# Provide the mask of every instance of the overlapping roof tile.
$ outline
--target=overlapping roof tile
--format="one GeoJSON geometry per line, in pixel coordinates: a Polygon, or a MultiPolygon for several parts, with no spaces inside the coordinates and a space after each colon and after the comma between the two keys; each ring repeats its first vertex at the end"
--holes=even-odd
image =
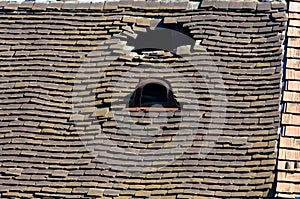
{"type": "Polygon", "coordinates": [[[289,1],[288,22],[286,44],[286,56],[284,76],[284,89],[282,101],[282,132],[280,138],[278,162],[277,191],[279,197],[284,198],[294,198],[300,195],[299,186],[300,179],[299,176],[299,163],[300,157],[299,143],[299,134],[300,130],[299,125],[299,101],[298,97],[299,93],[299,58],[300,58],[298,50],[299,46],[299,24],[300,20],[299,16],[300,10],[300,3],[296,1],[289,1]]]}
{"type": "MultiPolygon", "coordinates": [[[[64,3],[60,2],[42,3],[1,3],[0,18],[0,110],[1,153],[0,162],[0,198],[20,197],[29,198],[51,197],[72,198],[89,198],[93,197],[110,198],[182,198],[267,197],[273,195],[278,134],[281,67],[283,34],[285,30],[285,4],[280,2],[258,2],[212,1],[202,1],[197,7],[195,2],[161,2],[129,1],[97,3],[64,3]],[[152,77],[168,79],[183,110],[175,112],[129,112],[123,109],[125,97],[132,93],[141,78],[152,77]],[[131,40],[156,27],[178,28],[196,42],[192,45],[180,45],[176,52],[181,56],[162,50],[153,52],[133,51],[130,45],[131,40]],[[150,134],[163,126],[163,133],[145,137],[145,132],[150,134]]],[[[298,90],[297,82],[289,81],[290,87],[298,90]]],[[[285,113],[284,117],[293,117],[297,120],[295,115],[285,113]]],[[[291,96],[297,95],[291,90],[291,96]]],[[[296,128],[292,125],[286,128],[296,128]]]]}

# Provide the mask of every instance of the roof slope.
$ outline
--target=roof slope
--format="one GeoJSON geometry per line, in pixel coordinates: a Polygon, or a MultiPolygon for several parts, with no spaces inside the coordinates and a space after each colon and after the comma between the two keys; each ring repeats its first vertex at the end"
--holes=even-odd
{"type": "Polygon", "coordinates": [[[280,87],[283,33],[285,29],[285,4],[278,2],[269,3],[214,1],[203,1],[199,9],[197,3],[179,2],[133,2],[129,1],[109,2],[102,3],[38,3],[26,2],[19,4],[0,2],[0,9],[0,133],[1,150],[0,163],[0,198],[23,197],[32,198],[51,197],[74,198],[89,198],[98,196],[102,198],[193,198],[206,197],[212,198],[233,197],[263,197],[272,196],[271,190],[274,180],[279,117],[278,108],[280,93],[280,87]],[[149,73],[168,79],[179,103],[183,105],[181,112],[165,115],[153,112],[151,118],[159,117],[158,123],[167,118],[162,136],[148,137],[143,134],[154,120],[149,121],[147,113],[114,112],[124,105],[115,102],[134,91],[135,85],[149,73]],[[180,56],[165,51],[147,53],[141,52],[132,53],[127,39],[143,34],[148,28],[153,29],[158,25],[164,27],[181,27],[197,41],[199,45],[181,46],[176,51],[180,56]],[[172,164],[166,164],[165,153],[169,149],[172,164]],[[182,84],[181,73],[188,83],[182,84]],[[172,75],[169,70],[178,72],[179,76],[172,75]],[[174,149],[179,146],[180,156],[174,149]],[[148,164],[143,169],[139,164],[148,164]],[[142,170],[132,172],[130,168],[142,170]]]}
{"type": "Polygon", "coordinates": [[[300,94],[299,95],[300,78],[299,73],[300,63],[299,59],[300,57],[299,52],[300,42],[299,44],[300,36],[300,2],[294,1],[289,1],[288,19],[289,17],[287,32],[286,70],[285,75],[286,82],[285,83],[285,89],[283,93],[283,98],[282,133],[280,139],[279,157],[278,166],[278,180],[277,187],[278,197],[295,198],[295,196],[300,195],[300,161],[300,126],[299,110],[300,94]]]}

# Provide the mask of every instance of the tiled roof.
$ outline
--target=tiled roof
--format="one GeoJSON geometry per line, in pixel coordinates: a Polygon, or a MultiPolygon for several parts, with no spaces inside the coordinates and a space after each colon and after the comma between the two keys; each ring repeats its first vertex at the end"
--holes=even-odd
{"type": "Polygon", "coordinates": [[[32,198],[50,197],[73,198],[182,198],[265,197],[273,195],[274,175],[278,134],[280,86],[283,33],[285,29],[285,4],[280,2],[266,2],[204,1],[200,3],[190,2],[151,2],[126,0],[121,2],[77,3],[64,3],[60,2],[44,3],[25,2],[20,4],[0,2],[0,140],[1,144],[0,169],[0,198],[11,198],[15,197],[32,198]],[[152,76],[165,78],[170,82],[177,100],[182,106],[181,112],[129,112],[122,110],[126,97],[133,92],[140,79],[152,76]],[[182,45],[177,48],[178,56],[166,51],[138,52],[133,53],[126,41],[142,34],[149,29],[153,30],[157,25],[161,27],[181,27],[198,45],[182,45]],[[156,130],[162,126],[163,134],[151,136],[152,130],[156,130]],[[148,138],[143,132],[149,133],[148,138]]]}
{"type": "Polygon", "coordinates": [[[294,1],[289,1],[287,36],[286,60],[284,92],[283,93],[283,103],[282,126],[282,133],[280,137],[280,141],[278,163],[277,192],[279,197],[286,198],[295,198],[295,196],[300,196],[300,149],[300,120],[299,116],[300,88],[300,60],[299,62],[300,56],[299,52],[300,42],[299,44],[300,36],[300,2],[294,1]]]}

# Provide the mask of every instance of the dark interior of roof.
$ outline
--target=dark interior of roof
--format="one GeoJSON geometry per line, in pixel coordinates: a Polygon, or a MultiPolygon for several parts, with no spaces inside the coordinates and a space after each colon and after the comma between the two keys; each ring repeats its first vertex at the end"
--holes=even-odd
{"type": "Polygon", "coordinates": [[[139,32],[137,37],[136,39],[132,38],[128,38],[127,42],[129,46],[135,46],[134,51],[138,51],[141,49],[156,49],[165,50],[171,52],[175,51],[179,46],[189,45],[193,45],[194,43],[193,39],[188,40],[185,38],[193,38],[188,29],[183,27],[179,24],[164,24],[160,23],[156,29],[152,30],[150,29],[145,32],[139,32]]]}
{"type": "Polygon", "coordinates": [[[143,106],[150,106],[158,104],[159,105],[166,105],[167,103],[167,90],[163,85],[152,83],[148,83],[143,89],[141,100],[142,107],[143,106]]]}

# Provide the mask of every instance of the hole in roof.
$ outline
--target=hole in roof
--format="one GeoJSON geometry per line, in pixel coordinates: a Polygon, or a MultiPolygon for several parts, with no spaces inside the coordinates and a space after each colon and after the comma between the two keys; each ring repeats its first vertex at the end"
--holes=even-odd
{"type": "Polygon", "coordinates": [[[146,110],[161,111],[163,110],[168,111],[173,111],[180,110],[180,105],[175,98],[170,85],[167,81],[160,79],[145,79],[147,80],[142,80],[138,85],[135,90],[132,94],[129,101],[129,110],[139,111],[143,110],[148,111],[146,110]]]}
{"type": "Polygon", "coordinates": [[[164,106],[166,106],[168,101],[167,96],[167,88],[162,85],[155,83],[150,83],[146,85],[145,86],[143,89],[141,99],[141,105],[144,106],[151,106],[156,104],[164,106]]]}
{"type": "Polygon", "coordinates": [[[171,52],[174,52],[179,46],[192,45],[194,44],[192,39],[188,40],[187,41],[186,36],[193,38],[193,37],[190,33],[188,28],[184,28],[181,24],[166,24],[160,23],[157,27],[157,28],[153,30],[149,29],[148,28],[146,32],[139,32],[137,37],[136,39],[132,38],[128,38],[127,42],[129,46],[134,46],[134,50],[133,51],[137,52],[141,49],[154,50],[163,50],[171,52]]]}

